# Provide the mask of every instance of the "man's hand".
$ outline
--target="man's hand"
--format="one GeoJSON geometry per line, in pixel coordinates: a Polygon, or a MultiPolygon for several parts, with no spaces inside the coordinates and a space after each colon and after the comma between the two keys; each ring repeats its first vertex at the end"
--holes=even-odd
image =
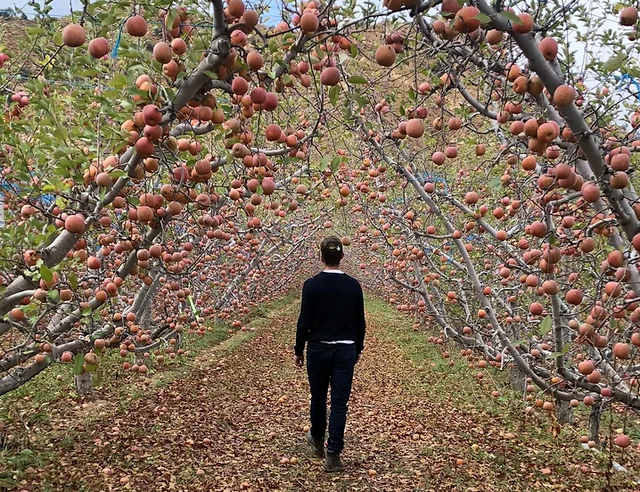
{"type": "Polygon", "coordinates": [[[296,367],[301,368],[303,367],[304,363],[304,356],[295,356],[295,363],[296,367]]]}

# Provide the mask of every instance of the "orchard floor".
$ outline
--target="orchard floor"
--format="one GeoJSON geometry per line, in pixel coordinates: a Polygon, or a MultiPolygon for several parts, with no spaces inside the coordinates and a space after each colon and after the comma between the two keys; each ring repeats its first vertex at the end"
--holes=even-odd
{"type": "MultiPolygon", "coordinates": [[[[489,393],[500,380],[488,370],[482,382],[475,381],[476,370],[467,369],[467,360],[457,360],[452,368],[436,346],[426,343],[425,334],[411,331],[411,322],[380,302],[368,300],[366,351],[357,367],[347,424],[344,474],[330,475],[323,473],[321,460],[312,457],[303,440],[308,417],[308,389],[305,371],[294,368],[291,348],[298,303],[281,304],[254,323],[256,331],[250,335],[240,332],[219,345],[202,351],[185,374],[171,382],[163,382],[161,375],[149,375],[143,391],[124,399],[113,392],[105,398],[74,405],[52,403],[31,437],[31,464],[15,476],[18,491],[237,491],[531,491],[536,490],[587,491],[640,489],[631,479],[639,474],[640,453],[615,454],[616,461],[636,468],[630,473],[614,473],[612,490],[605,487],[606,456],[582,450],[577,443],[579,429],[563,429],[559,437],[554,437],[549,419],[544,414],[525,417],[520,403],[510,398],[491,399],[489,393]]],[[[0,472],[11,475],[11,453],[20,456],[17,450],[5,450],[0,458],[0,472]]]]}

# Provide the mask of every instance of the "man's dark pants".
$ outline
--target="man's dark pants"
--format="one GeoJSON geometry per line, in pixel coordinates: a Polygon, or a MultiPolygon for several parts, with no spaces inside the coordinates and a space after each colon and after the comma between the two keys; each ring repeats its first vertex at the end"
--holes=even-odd
{"type": "Polygon", "coordinates": [[[327,446],[327,453],[340,453],[344,447],[344,434],[346,418],[356,359],[356,351],[355,344],[324,344],[310,341],[307,350],[307,368],[311,393],[311,404],[310,413],[312,438],[319,440],[324,440],[326,426],[327,396],[329,386],[331,386],[331,411],[329,421],[329,435],[327,446]]]}

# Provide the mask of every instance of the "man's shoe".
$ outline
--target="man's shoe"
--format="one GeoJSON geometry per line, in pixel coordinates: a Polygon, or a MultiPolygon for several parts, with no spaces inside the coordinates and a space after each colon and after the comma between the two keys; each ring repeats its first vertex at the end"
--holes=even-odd
{"type": "Polygon", "coordinates": [[[324,440],[316,440],[312,435],[310,429],[306,434],[306,440],[313,450],[315,455],[318,457],[324,457],[324,440]]]}
{"type": "Polygon", "coordinates": [[[339,454],[327,453],[326,458],[324,469],[327,473],[338,472],[344,470],[344,466],[342,462],[339,454]]]}

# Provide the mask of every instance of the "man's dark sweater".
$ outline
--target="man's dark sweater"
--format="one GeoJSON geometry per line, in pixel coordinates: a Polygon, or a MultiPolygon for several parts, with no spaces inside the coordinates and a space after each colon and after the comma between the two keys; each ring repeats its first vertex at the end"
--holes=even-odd
{"type": "Polygon", "coordinates": [[[344,340],[354,340],[357,354],[363,350],[365,331],[364,304],[362,288],[356,279],[344,273],[322,272],[304,282],[302,293],[301,313],[298,320],[295,350],[295,356],[303,356],[305,342],[320,342],[344,340]]]}

